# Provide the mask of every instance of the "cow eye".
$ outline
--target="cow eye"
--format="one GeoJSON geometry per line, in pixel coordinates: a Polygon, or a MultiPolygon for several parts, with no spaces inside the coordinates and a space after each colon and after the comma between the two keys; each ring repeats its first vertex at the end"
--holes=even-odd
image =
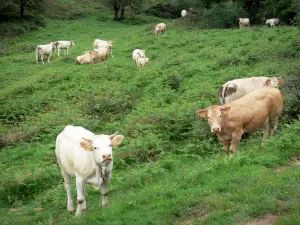
{"type": "Polygon", "coordinates": [[[222,116],[223,115],[218,116],[221,118],[222,116]]]}
{"type": "Polygon", "coordinates": [[[210,117],[206,117],[209,119],[210,119],[210,117]]]}
{"type": "Polygon", "coordinates": [[[112,144],[110,144],[109,147],[112,147],[112,144]]]}
{"type": "Polygon", "coordinates": [[[98,147],[94,147],[94,150],[98,149],[96,148],[98,147]]]}

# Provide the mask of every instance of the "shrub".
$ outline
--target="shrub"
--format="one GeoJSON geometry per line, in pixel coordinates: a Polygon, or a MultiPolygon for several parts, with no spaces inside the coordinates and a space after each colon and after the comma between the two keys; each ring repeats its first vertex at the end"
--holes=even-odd
{"type": "Polygon", "coordinates": [[[131,112],[137,100],[137,96],[124,90],[105,90],[101,94],[91,97],[84,103],[83,108],[86,114],[96,119],[100,119],[104,121],[111,121],[117,119],[121,119],[125,115],[131,112]]]}
{"type": "Polygon", "coordinates": [[[285,98],[283,114],[284,119],[288,121],[289,122],[293,120],[294,119],[298,119],[298,118],[300,114],[300,65],[298,65],[293,68],[292,67],[285,78],[284,76],[285,82],[283,88],[283,90],[285,98]]]}

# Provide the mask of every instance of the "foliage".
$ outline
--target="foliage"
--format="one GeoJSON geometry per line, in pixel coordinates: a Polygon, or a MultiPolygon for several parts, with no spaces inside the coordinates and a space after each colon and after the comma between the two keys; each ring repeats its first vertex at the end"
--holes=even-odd
{"type": "Polygon", "coordinates": [[[294,0],[292,1],[292,5],[291,7],[296,14],[293,21],[294,24],[300,26],[300,2],[298,0],[294,0]]]}

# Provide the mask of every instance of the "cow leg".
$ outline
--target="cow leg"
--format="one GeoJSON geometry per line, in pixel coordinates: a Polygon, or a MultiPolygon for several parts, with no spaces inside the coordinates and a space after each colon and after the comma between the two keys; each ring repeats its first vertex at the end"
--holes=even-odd
{"type": "Polygon", "coordinates": [[[64,55],[66,55],[66,49],[64,49],[64,55]]]}
{"type": "Polygon", "coordinates": [[[51,51],[50,54],[48,56],[48,63],[50,63],[50,60],[52,53],[51,51]]]}
{"type": "Polygon", "coordinates": [[[266,121],[268,122],[264,125],[263,130],[263,138],[265,139],[269,137],[270,131],[270,121],[266,121]]]}
{"type": "Polygon", "coordinates": [[[77,200],[78,206],[76,211],[75,216],[80,216],[82,211],[86,209],[85,196],[85,179],[79,176],[76,176],[76,182],[77,196],[77,200]]]}
{"type": "Polygon", "coordinates": [[[110,181],[110,178],[105,178],[103,181],[103,182],[100,187],[101,194],[102,198],[102,207],[107,207],[108,205],[108,196],[107,198],[108,192],[108,185],[110,181]]]}
{"type": "Polygon", "coordinates": [[[60,48],[58,48],[57,53],[58,51],[58,56],[61,56],[59,55],[60,53],[60,48]]]}
{"type": "Polygon", "coordinates": [[[232,133],[232,137],[231,144],[229,149],[229,153],[230,157],[232,157],[236,151],[236,149],[238,146],[240,140],[243,133],[242,129],[241,131],[236,132],[232,133]]]}
{"type": "Polygon", "coordinates": [[[62,169],[61,171],[64,179],[64,184],[67,194],[67,209],[70,213],[71,212],[74,210],[73,205],[73,203],[71,193],[71,176],[68,174],[62,169]]]}
{"type": "Polygon", "coordinates": [[[41,59],[43,65],[44,63],[43,58],[44,56],[42,54],[41,59]]]}
{"type": "Polygon", "coordinates": [[[68,46],[66,51],[67,53],[68,56],[68,46]]]}
{"type": "Polygon", "coordinates": [[[225,141],[221,141],[223,142],[224,150],[225,154],[229,155],[229,153],[230,141],[223,140],[225,141]]]}
{"type": "Polygon", "coordinates": [[[271,118],[270,121],[270,136],[272,136],[276,130],[278,125],[278,117],[273,117],[275,118],[271,118]]]}

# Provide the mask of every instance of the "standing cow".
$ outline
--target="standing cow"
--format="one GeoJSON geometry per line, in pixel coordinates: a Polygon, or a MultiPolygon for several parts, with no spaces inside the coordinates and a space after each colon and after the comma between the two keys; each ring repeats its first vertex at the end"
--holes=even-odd
{"type": "Polygon", "coordinates": [[[249,18],[240,18],[238,19],[239,23],[239,27],[241,28],[246,27],[244,26],[250,27],[250,22],[249,18]]]}
{"type": "Polygon", "coordinates": [[[154,34],[155,34],[158,39],[160,35],[164,37],[166,37],[167,27],[165,23],[161,23],[157,24],[154,28],[154,34]]]}
{"type": "Polygon", "coordinates": [[[284,83],[284,80],[280,77],[252,77],[250,78],[245,78],[232,80],[225,83],[219,90],[219,96],[220,104],[222,105],[233,101],[238,99],[251,92],[262,88],[265,86],[269,86],[278,87],[279,85],[284,83]]]}
{"type": "Polygon", "coordinates": [[[56,40],[55,45],[56,50],[57,48],[58,56],[61,56],[59,55],[60,53],[60,49],[64,49],[64,55],[69,54],[69,48],[72,48],[70,47],[75,46],[75,44],[72,40],[70,41],[64,41],[60,40],[62,41],[57,41],[56,40]]]}
{"type": "Polygon", "coordinates": [[[278,25],[280,21],[278,18],[273,18],[271,19],[267,19],[265,23],[265,24],[270,25],[271,28],[275,27],[275,25],[278,25]]]}
{"type": "Polygon", "coordinates": [[[73,211],[73,203],[71,193],[71,180],[72,176],[76,176],[77,201],[78,205],[75,216],[80,216],[82,211],[86,209],[85,188],[85,184],[91,184],[101,190],[102,200],[102,207],[106,207],[108,204],[107,194],[108,196],[108,185],[111,179],[113,163],[112,148],[121,144],[124,137],[121,135],[97,135],[81,127],[77,127],[69,125],[57,136],[55,152],[64,180],[65,186],[67,193],[67,211],[73,211]]]}
{"type": "Polygon", "coordinates": [[[258,90],[254,91],[237,100],[222,106],[214,105],[204,109],[199,110],[195,113],[200,117],[207,118],[211,131],[215,133],[223,144],[225,153],[232,156],[235,152],[243,133],[251,133],[263,127],[263,135],[266,139],[270,134],[272,136],[277,127],[278,119],[282,113],[284,98],[281,92],[277,88],[268,86],[258,90]]]}

